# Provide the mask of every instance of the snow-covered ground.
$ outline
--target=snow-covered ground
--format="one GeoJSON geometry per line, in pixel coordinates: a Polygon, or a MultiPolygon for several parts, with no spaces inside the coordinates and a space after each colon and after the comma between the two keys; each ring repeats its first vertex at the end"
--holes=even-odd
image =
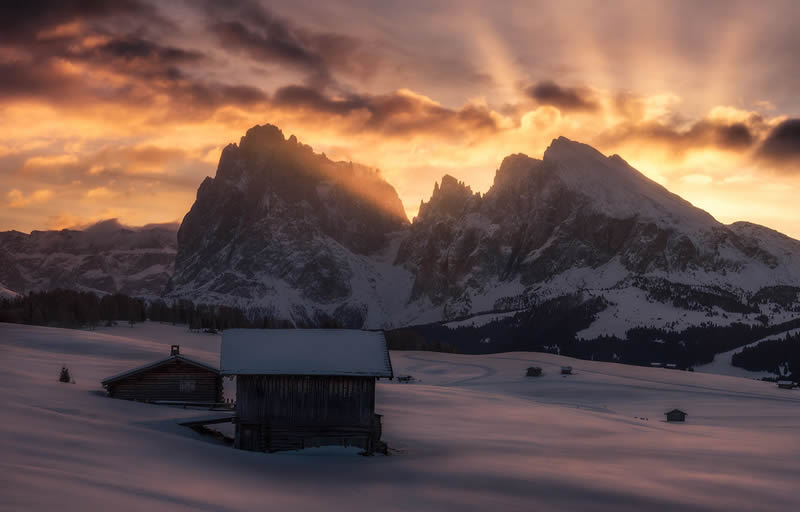
{"type": "Polygon", "coordinates": [[[731,363],[733,355],[742,351],[746,348],[755,346],[763,342],[768,341],[783,339],[787,336],[794,336],[800,333],[800,329],[791,329],[784,332],[768,336],[747,345],[722,353],[716,354],[712,362],[704,365],[697,366],[695,370],[699,372],[748,378],[776,377],[777,373],[766,371],[762,371],[752,372],[740,367],[733,366],[731,363]]]}
{"type": "Polygon", "coordinates": [[[473,356],[418,352],[392,352],[395,374],[412,374],[419,383],[379,382],[376,410],[384,415],[384,438],[396,452],[393,456],[359,457],[343,450],[310,449],[303,452],[268,454],[237,451],[176,424],[188,418],[208,417],[210,413],[115,400],[103,396],[99,382],[108,375],[164,356],[170,344],[180,343],[182,353],[217,365],[219,336],[186,333],[185,328],[153,324],[99,330],[95,332],[0,324],[0,415],[0,510],[132,510],[241,511],[260,510],[682,510],[788,510],[800,505],[795,481],[800,471],[800,392],[775,388],[774,384],[725,376],[582,361],[549,354],[519,353],[473,356]],[[676,406],[689,413],[686,424],[665,424],[663,413],[676,406]],[[69,365],[77,384],[57,383],[60,364],[69,365]],[[542,366],[544,377],[524,378],[526,366],[542,366]],[[566,362],[576,374],[562,377],[557,370],[566,362]]]}

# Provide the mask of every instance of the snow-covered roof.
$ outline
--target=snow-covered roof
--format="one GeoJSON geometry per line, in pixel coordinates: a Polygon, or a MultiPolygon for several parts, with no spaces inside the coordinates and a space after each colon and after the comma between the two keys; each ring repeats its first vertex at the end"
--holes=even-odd
{"type": "Polygon", "coordinates": [[[101,384],[105,386],[114,382],[135,374],[151,369],[155,368],[172,361],[177,360],[215,372],[219,372],[218,369],[208,365],[181,355],[172,355],[165,358],[116,374],[103,380],[101,384]]]}
{"type": "Polygon", "coordinates": [[[223,332],[220,361],[222,375],[334,375],[384,377],[392,377],[393,373],[386,341],[382,332],[338,329],[228,329],[223,332]]]}

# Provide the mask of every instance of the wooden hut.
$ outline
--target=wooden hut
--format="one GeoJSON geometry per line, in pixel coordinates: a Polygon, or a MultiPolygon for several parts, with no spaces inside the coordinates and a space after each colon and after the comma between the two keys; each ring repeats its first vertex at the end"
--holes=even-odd
{"type": "Polygon", "coordinates": [[[221,349],[221,374],[236,377],[235,447],[246,450],[271,452],[329,445],[357,446],[369,453],[386,447],[381,441],[381,416],[375,413],[375,383],[378,378],[392,378],[393,374],[386,342],[382,332],[326,329],[229,329],[224,332],[221,349]]]}
{"type": "Polygon", "coordinates": [[[688,414],[685,412],[678,409],[674,409],[664,413],[667,418],[666,422],[684,422],[688,414]]]}
{"type": "Polygon", "coordinates": [[[179,345],[172,345],[169,357],[117,374],[102,381],[103,386],[111,397],[132,400],[151,402],[168,402],[188,404],[214,404],[222,402],[222,379],[218,369],[181,355],[179,345]]]}

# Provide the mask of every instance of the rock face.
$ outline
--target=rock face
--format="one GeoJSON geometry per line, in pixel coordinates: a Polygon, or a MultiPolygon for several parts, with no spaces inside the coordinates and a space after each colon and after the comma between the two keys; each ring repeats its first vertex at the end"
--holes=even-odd
{"type": "Polygon", "coordinates": [[[253,127],[241,141],[224,149],[215,178],[206,178],[179,231],[176,270],[167,289],[167,296],[241,306],[302,325],[319,325],[331,321],[347,326],[384,327],[445,320],[482,313],[524,309],[546,299],[581,291],[604,298],[624,317],[628,300],[645,300],[671,307],[702,307],[709,315],[721,311],[758,312],[757,303],[791,302],[800,288],[800,242],[765,228],[745,223],[725,225],[636,171],[617,155],[607,157],[587,145],[556,138],[539,161],[521,154],[508,156],[497,171],[493,186],[483,197],[450,175],[442,178],[428,202],[423,202],[413,223],[408,223],[395,190],[376,172],[355,164],[330,161],[269,125],[253,127]]]}
{"type": "Polygon", "coordinates": [[[85,230],[37,231],[28,234],[12,231],[0,233],[0,284],[11,292],[21,293],[59,288],[67,288],[105,293],[124,293],[132,296],[149,297],[159,296],[173,271],[175,254],[177,249],[176,225],[157,225],[134,228],[125,227],[112,219],[97,224],[85,230]]]}
{"type": "MultiPolygon", "coordinates": [[[[468,189],[447,176],[422,208],[398,254],[398,262],[411,268],[416,277],[411,299],[426,295],[435,304],[447,304],[446,310],[467,315],[473,308],[470,304],[496,283],[517,283],[530,292],[533,286],[539,294],[618,286],[634,277],[668,278],[677,282],[713,286],[749,294],[769,284],[800,284],[800,242],[759,226],[743,223],[727,226],[639,173],[618,156],[607,157],[585,145],[562,138],[553,141],[541,161],[517,154],[506,158],[497,172],[493,185],[483,198],[470,193],[468,189]]],[[[501,304],[482,303],[482,310],[497,309],[501,304]]]]}
{"type": "Polygon", "coordinates": [[[275,317],[301,324],[316,325],[334,318],[349,325],[362,325],[366,319],[368,305],[379,301],[375,288],[377,279],[372,261],[388,248],[393,233],[405,230],[408,224],[402,204],[393,187],[383,180],[377,171],[352,163],[334,162],[291,137],[287,141],[277,127],[267,125],[250,128],[238,146],[231,144],[223,150],[215,178],[206,178],[198,190],[196,202],[184,219],[178,234],[179,249],[176,260],[176,271],[168,286],[167,296],[186,296],[200,300],[233,304],[245,308],[258,307],[275,317]]]}

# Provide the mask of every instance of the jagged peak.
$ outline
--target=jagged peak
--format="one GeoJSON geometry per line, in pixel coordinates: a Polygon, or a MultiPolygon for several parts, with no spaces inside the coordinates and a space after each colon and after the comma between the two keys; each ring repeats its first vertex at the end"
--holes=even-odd
{"type": "Polygon", "coordinates": [[[532,158],[523,153],[516,153],[505,157],[495,174],[493,187],[498,187],[502,188],[507,184],[517,182],[520,178],[525,176],[536,165],[542,161],[532,158]]]}
{"type": "Polygon", "coordinates": [[[431,214],[454,214],[462,209],[470,199],[480,195],[472,192],[471,188],[462,181],[448,174],[442,177],[441,182],[435,182],[433,192],[428,202],[421,201],[419,211],[416,219],[422,219],[431,214]]]}
{"type": "Polygon", "coordinates": [[[444,194],[457,193],[461,193],[465,192],[471,194],[472,192],[470,187],[463,182],[448,174],[445,174],[441,180],[441,185],[438,189],[440,193],[444,194]]]}

